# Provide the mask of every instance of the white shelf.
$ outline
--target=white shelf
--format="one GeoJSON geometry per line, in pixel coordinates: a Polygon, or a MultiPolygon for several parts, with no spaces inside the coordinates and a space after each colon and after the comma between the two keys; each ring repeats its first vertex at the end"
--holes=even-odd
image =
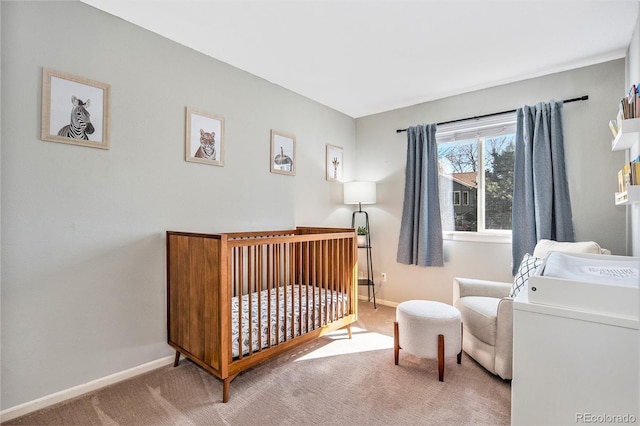
{"type": "Polygon", "coordinates": [[[633,185],[628,187],[626,192],[615,192],[615,205],[628,205],[638,203],[640,203],[640,185],[633,185]]]}
{"type": "Polygon", "coordinates": [[[627,119],[622,121],[620,129],[616,137],[612,142],[612,151],[620,151],[628,149],[635,143],[640,142],[640,118],[635,118],[633,119],[627,119]]]}

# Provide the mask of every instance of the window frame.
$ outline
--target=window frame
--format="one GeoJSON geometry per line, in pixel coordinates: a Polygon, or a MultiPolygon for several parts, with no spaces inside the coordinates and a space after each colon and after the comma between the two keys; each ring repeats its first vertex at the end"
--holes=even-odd
{"type": "Polygon", "coordinates": [[[511,243],[512,230],[492,229],[485,229],[485,203],[486,199],[485,192],[486,185],[485,168],[485,139],[498,137],[502,135],[516,134],[516,112],[510,112],[481,118],[477,118],[449,123],[439,126],[436,132],[436,138],[438,145],[457,141],[462,142],[476,139],[478,146],[478,181],[476,206],[477,210],[477,231],[469,231],[443,230],[443,239],[448,240],[493,242],[504,243],[511,243]]]}

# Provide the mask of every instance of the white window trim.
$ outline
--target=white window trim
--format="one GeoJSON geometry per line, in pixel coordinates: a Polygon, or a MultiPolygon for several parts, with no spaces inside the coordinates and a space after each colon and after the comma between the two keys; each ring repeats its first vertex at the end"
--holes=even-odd
{"type": "Polygon", "coordinates": [[[516,132],[516,112],[502,114],[488,117],[471,119],[439,126],[436,132],[436,139],[438,143],[444,143],[474,139],[478,139],[478,152],[484,152],[479,157],[478,165],[479,173],[476,204],[484,207],[478,210],[478,231],[443,231],[443,240],[503,243],[512,243],[512,230],[490,230],[484,229],[485,223],[485,195],[484,140],[485,136],[494,137],[503,134],[512,134],[516,132]]]}
{"type": "Polygon", "coordinates": [[[474,139],[481,136],[496,136],[502,134],[511,134],[516,132],[516,112],[511,113],[507,113],[494,116],[476,119],[471,119],[459,122],[444,124],[438,127],[436,131],[436,139],[439,143],[443,143],[467,140],[468,139],[474,139]]]}
{"type": "Polygon", "coordinates": [[[511,230],[497,230],[495,231],[474,232],[472,231],[443,231],[443,240],[450,241],[479,242],[511,244],[512,240],[512,234],[511,230]]]}

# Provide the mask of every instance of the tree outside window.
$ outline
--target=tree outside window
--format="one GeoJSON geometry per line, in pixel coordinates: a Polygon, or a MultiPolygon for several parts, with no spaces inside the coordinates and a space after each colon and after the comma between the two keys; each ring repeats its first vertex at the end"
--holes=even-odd
{"type": "Polygon", "coordinates": [[[442,143],[438,145],[440,176],[440,194],[458,194],[458,198],[453,197],[441,198],[443,231],[465,231],[478,232],[490,230],[511,230],[511,208],[513,192],[513,176],[515,141],[515,134],[509,134],[492,137],[485,136],[467,140],[442,143]]]}

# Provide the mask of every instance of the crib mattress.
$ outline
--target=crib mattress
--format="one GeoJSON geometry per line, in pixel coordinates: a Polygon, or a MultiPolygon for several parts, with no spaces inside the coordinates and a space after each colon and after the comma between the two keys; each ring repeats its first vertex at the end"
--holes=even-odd
{"type": "Polygon", "coordinates": [[[232,304],[231,320],[232,328],[232,355],[235,359],[240,353],[240,330],[238,316],[242,307],[241,319],[242,328],[242,355],[249,354],[249,330],[251,326],[252,351],[255,352],[304,334],[308,331],[316,329],[327,323],[327,318],[331,319],[346,314],[342,311],[347,307],[348,294],[305,285],[290,285],[269,291],[255,292],[251,294],[251,312],[249,308],[249,295],[243,295],[241,303],[239,297],[232,297],[232,304]],[[257,305],[259,300],[260,310],[257,305]]]}

